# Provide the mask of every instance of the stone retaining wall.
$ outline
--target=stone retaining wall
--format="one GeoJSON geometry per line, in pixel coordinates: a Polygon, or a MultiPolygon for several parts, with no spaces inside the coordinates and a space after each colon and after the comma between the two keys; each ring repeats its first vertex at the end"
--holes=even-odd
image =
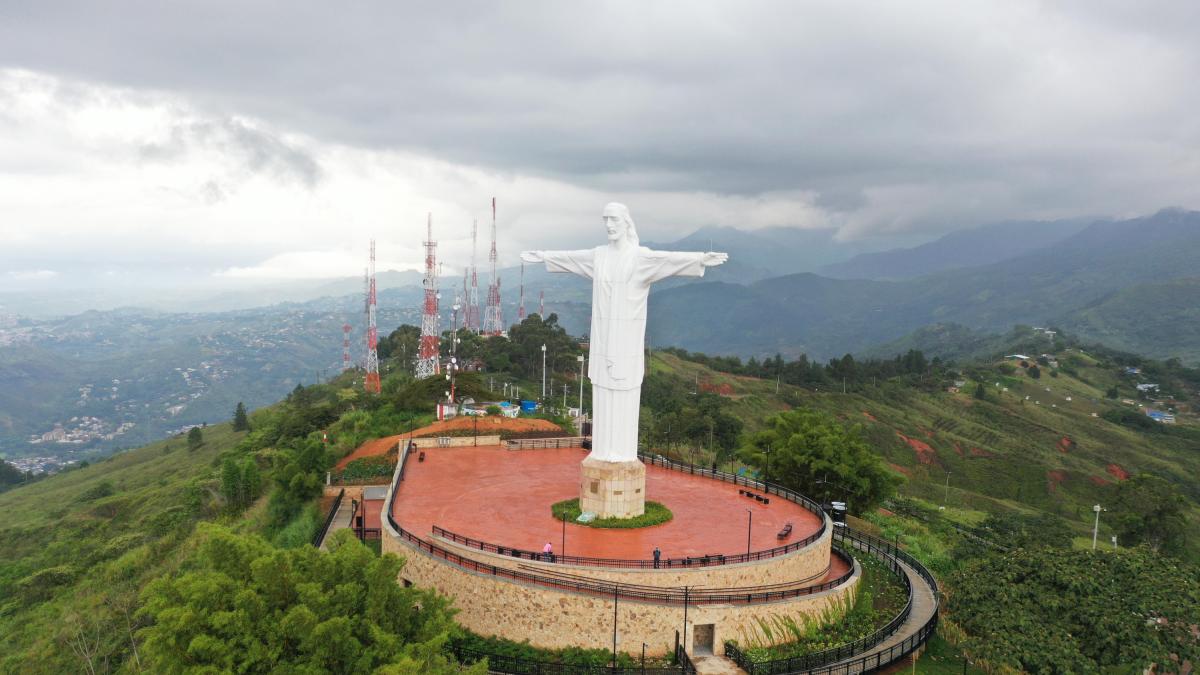
{"type": "MultiPolygon", "coordinates": [[[[470,571],[421,551],[400,538],[385,520],[382,549],[406,558],[399,581],[434,589],[454,600],[457,621],[473,632],[521,641],[528,640],[536,646],[550,649],[572,647],[612,649],[614,599],[581,593],[562,591],[470,571]]],[[[853,577],[840,587],[821,593],[755,605],[709,605],[688,607],[684,643],[691,654],[694,627],[712,625],[712,644],[718,651],[725,640],[734,638],[744,644],[763,641],[762,624],[773,625],[777,619],[797,621],[829,612],[842,613],[847,608],[861,575],[856,565],[853,577]]],[[[630,653],[639,652],[644,641],[648,654],[661,655],[672,651],[676,633],[683,630],[684,607],[620,599],[616,607],[617,649],[630,653]]],[[[766,561],[729,566],[767,579],[766,568],[793,563],[786,556],[766,561]],[[755,566],[762,568],[756,572],[748,571],[755,566]]],[[[661,575],[664,586],[668,577],[693,583],[698,577],[676,575],[712,574],[718,567],[680,573],[650,570],[645,575],[661,575]]],[[[814,544],[813,550],[824,549],[828,561],[829,543],[828,535],[814,544]]],[[[492,563],[494,557],[473,550],[472,557],[492,563]]],[[[638,582],[650,583],[651,576],[643,576],[638,582]]],[[[572,573],[584,568],[572,567],[572,573]]]]}

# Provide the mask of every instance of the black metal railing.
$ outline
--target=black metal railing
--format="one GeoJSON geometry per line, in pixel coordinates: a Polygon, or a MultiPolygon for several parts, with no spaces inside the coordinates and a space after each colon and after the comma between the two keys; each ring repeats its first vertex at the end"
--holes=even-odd
{"type": "Polygon", "coordinates": [[[459,554],[407,531],[395,520],[392,507],[395,495],[403,476],[409,449],[405,447],[399,458],[394,480],[384,506],[387,522],[399,537],[423,552],[473,572],[554,589],[598,596],[671,605],[724,604],[753,604],[777,601],[824,592],[846,583],[853,575],[853,564],[846,572],[831,580],[816,585],[799,585],[787,587],[765,586],[730,589],[715,589],[680,591],[676,589],[600,582],[567,575],[551,575],[520,570],[488,564],[459,554]]]}
{"type": "Polygon", "coordinates": [[[693,675],[697,672],[695,667],[683,644],[677,644],[675,650],[675,656],[681,670],[686,675],[693,675]]]}
{"type": "Polygon", "coordinates": [[[845,527],[836,527],[834,534],[835,540],[876,556],[893,572],[899,575],[905,587],[908,599],[903,609],[885,625],[870,635],[834,648],[810,654],[762,662],[754,662],[731,641],[725,644],[725,655],[751,675],[779,675],[795,673],[818,673],[823,674],[868,672],[893,662],[915,650],[929,638],[936,629],[939,606],[939,595],[937,583],[927,568],[909,554],[901,550],[892,542],[845,527]],[[866,653],[893,636],[910,618],[914,602],[914,590],[901,562],[909,566],[928,584],[933,596],[933,611],[930,618],[916,631],[888,649],[872,653],[866,653]]]}
{"type": "Polygon", "coordinates": [[[812,544],[825,535],[826,525],[823,520],[820,527],[815,533],[796,542],[766,550],[737,554],[710,554],[680,558],[664,558],[657,561],[650,559],[622,559],[560,555],[556,554],[548,560],[545,554],[539,551],[529,550],[487,542],[458,534],[435,525],[431,528],[433,534],[466,547],[490,553],[538,561],[546,561],[563,564],[586,566],[645,569],[683,569],[734,564],[764,560],[795,552],[812,544]]]}
{"type": "Polygon", "coordinates": [[[508,450],[554,449],[567,448],[576,448],[581,447],[585,437],[559,437],[544,438],[510,438],[504,441],[508,450]]]}
{"type": "Polygon", "coordinates": [[[315,534],[312,541],[313,546],[318,547],[321,545],[339,509],[344,497],[345,491],[343,487],[339,492],[328,513],[322,526],[315,534]]]}
{"type": "Polygon", "coordinates": [[[826,514],[821,505],[809,498],[793,490],[771,483],[764,482],[706,467],[669,459],[660,455],[650,455],[639,452],[638,457],[645,463],[686,473],[702,476],[745,487],[753,488],[766,494],[778,496],[793,502],[812,512],[824,522],[826,514]]]}

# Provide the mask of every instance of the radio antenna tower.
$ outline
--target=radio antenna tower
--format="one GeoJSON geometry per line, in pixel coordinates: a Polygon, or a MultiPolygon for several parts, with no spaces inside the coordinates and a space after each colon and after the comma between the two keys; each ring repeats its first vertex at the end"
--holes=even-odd
{"type": "Polygon", "coordinates": [[[470,270],[470,284],[469,289],[464,289],[464,294],[466,301],[464,326],[474,333],[479,333],[481,329],[480,303],[477,272],[476,254],[477,246],[477,234],[478,224],[476,218],[472,226],[472,246],[470,270]]]}
{"type": "Polygon", "coordinates": [[[539,292],[539,314],[544,320],[545,318],[544,293],[544,289],[539,292]]]}
{"type": "Polygon", "coordinates": [[[520,270],[520,283],[519,298],[518,323],[523,322],[526,317],[524,298],[524,263],[522,263],[520,270]]]}
{"type": "Polygon", "coordinates": [[[350,335],[352,328],[348,322],[343,325],[343,351],[342,366],[343,372],[347,371],[351,369],[350,350],[350,335]]]}
{"type": "Polygon", "coordinates": [[[426,254],[425,261],[424,298],[418,360],[416,365],[415,374],[418,379],[426,378],[436,375],[440,372],[439,356],[438,267],[436,260],[436,252],[437,242],[432,239],[432,214],[429,213],[427,223],[427,238],[424,244],[426,254]]]}
{"type": "Polygon", "coordinates": [[[364,388],[366,392],[378,394],[381,390],[377,349],[376,298],[375,253],[375,242],[372,238],[370,242],[370,252],[368,276],[367,311],[367,339],[366,372],[364,380],[364,388]]]}
{"type": "Polygon", "coordinates": [[[492,203],[493,217],[491,235],[491,248],[489,257],[492,267],[492,283],[489,287],[487,303],[483,319],[482,334],[490,336],[498,336],[503,334],[504,330],[502,315],[500,295],[500,280],[497,270],[496,223],[496,201],[493,196],[492,203]]]}

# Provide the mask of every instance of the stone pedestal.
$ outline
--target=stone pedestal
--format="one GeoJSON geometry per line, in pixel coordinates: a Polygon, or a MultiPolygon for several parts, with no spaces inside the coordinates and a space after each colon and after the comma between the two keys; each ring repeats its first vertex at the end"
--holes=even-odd
{"type": "Polygon", "coordinates": [[[589,457],[581,463],[582,474],[580,500],[581,511],[595,513],[598,518],[618,517],[625,518],[643,515],[645,498],[645,465],[639,461],[612,462],[593,459],[589,457]]]}

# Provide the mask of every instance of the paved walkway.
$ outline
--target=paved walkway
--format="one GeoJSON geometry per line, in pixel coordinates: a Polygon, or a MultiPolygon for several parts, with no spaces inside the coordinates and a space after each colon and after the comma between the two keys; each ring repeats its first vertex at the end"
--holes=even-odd
{"type": "Polygon", "coordinates": [[[722,656],[708,655],[710,656],[693,656],[692,661],[698,675],[745,675],[746,671],[742,670],[731,660],[722,656]]]}
{"type": "Polygon", "coordinates": [[[841,670],[835,664],[827,671],[833,675],[853,675],[874,670],[874,663],[868,658],[866,669],[859,660],[865,656],[881,654],[890,648],[903,642],[921,629],[937,610],[937,606],[933,591],[924,578],[908,565],[900,561],[901,567],[907,576],[913,590],[913,604],[908,619],[890,636],[874,648],[866,652],[857,655],[845,661],[847,665],[841,670]]]}
{"type": "Polygon", "coordinates": [[[351,524],[352,508],[352,502],[351,498],[347,496],[342,501],[332,523],[322,540],[320,550],[326,550],[326,543],[332,536],[335,531],[349,528],[351,524]]]}

